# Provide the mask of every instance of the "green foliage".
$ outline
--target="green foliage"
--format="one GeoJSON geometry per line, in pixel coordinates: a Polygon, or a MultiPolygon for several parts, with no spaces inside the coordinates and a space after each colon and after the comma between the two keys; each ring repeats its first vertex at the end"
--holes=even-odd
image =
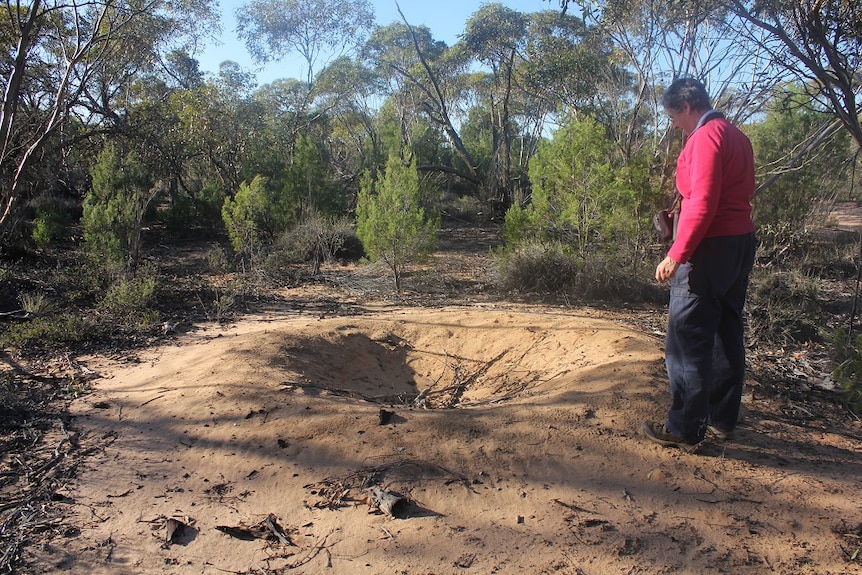
{"type": "Polygon", "coordinates": [[[858,412],[862,409],[862,335],[858,335],[852,344],[847,330],[838,329],[833,333],[832,348],[832,355],[835,366],[833,370],[833,377],[847,392],[847,403],[858,412]]]}
{"type": "Polygon", "coordinates": [[[259,174],[249,183],[243,181],[233,198],[226,198],[222,207],[222,217],[234,249],[245,258],[253,258],[261,254],[299,221],[308,218],[316,218],[318,213],[325,216],[343,213],[345,208],[344,198],[330,173],[328,163],[320,146],[308,136],[301,136],[297,139],[292,163],[276,182],[259,174]]]}
{"type": "Polygon", "coordinates": [[[71,222],[67,214],[69,210],[45,197],[42,201],[37,203],[36,209],[36,213],[31,234],[31,238],[34,244],[37,249],[45,249],[50,246],[53,242],[71,222]]]}
{"type": "Polygon", "coordinates": [[[129,329],[145,330],[157,321],[157,313],[151,309],[157,285],[156,277],[149,275],[142,274],[132,278],[122,278],[108,289],[98,307],[105,314],[115,323],[121,327],[129,329]]]}
{"type": "Polygon", "coordinates": [[[209,271],[213,273],[220,274],[227,272],[230,268],[230,263],[224,249],[219,244],[215,244],[205,253],[205,260],[209,271]]]}
{"type": "Polygon", "coordinates": [[[35,246],[39,249],[46,249],[54,239],[56,227],[51,218],[40,215],[35,219],[32,235],[32,239],[35,246]]]}
{"type": "Polygon", "coordinates": [[[287,212],[279,202],[277,196],[268,189],[268,179],[257,175],[250,183],[242,182],[234,198],[226,198],[222,208],[222,217],[232,245],[236,251],[244,257],[250,258],[259,253],[264,246],[271,243],[276,233],[286,229],[289,217],[287,212]]]}
{"type": "Polygon", "coordinates": [[[316,142],[306,135],[300,135],[295,145],[293,160],[287,172],[285,185],[282,191],[284,208],[292,213],[297,219],[312,213],[331,215],[343,213],[345,206],[344,198],[329,171],[329,167],[321,148],[316,142]]]}
{"type": "Polygon", "coordinates": [[[33,352],[40,349],[62,348],[76,346],[82,346],[99,338],[99,330],[78,314],[70,312],[53,316],[37,317],[32,320],[14,325],[0,335],[0,343],[3,347],[33,352]]]}
{"type": "Polygon", "coordinates": [[[516,247],[529,238],[535,227],[534,218],[535,210],[524,208],[516,204],[511,207],[506,213],[502,233],[506,244],[512,246],[516,247]]]}
{"type": "Polygon", "coordinates": [[[774,99],[764,121],[746,128],[750,135],[758,164],[770,172],[780,170],[783,174],[762,191],[753,202],[755,219],[759,227],[787,225],[798,228],[803,226],[819,206],[820,201],[838,195],[848,180],[846,169],[852,152],[846,131],[842,131],[811,153],[801,158],[790,168],[785,166],[799,150],[792,146],[802,142],[824,124],[831,122],[834,117],[831,113],[813,108],[811,98],[803,93],[799,87],[789,86],[783,96],[774,99]]]}
{"type": "Polygon", "coordinates": [[[194,194],[194,200],[198,206],[198,211],[205,214],[219,215],[226,196],[223,189],[219,185],[212,182],[207,182],[198,192],[194,194]]]}
{"type": "Polygon", "coordinates": [[[526,51],[527,55],[521,71],[530,90],[546,96],[550,102],[559,102],[581,109],[593,103],[597,97],[597,79],[603,76],[612,77],[614,71],[621,77],[626,76],[616,70],[620,63],[613,63],[612,50],[607,36],[590,32],[582,18],[571,14],[560,14],[553,11],[543,11],[531,14],[526,51]]]}
{"type": "Polygon", "coordinates": [[[397,156],[390,156],[383,174],[378,173],[376,182],[368,173],[362,183],[357,206],[357,235],[362,242],[367,254],[373,259],[381,259],[394,274],[396,291],[401,292],[403,273],[407,264],[422,258],[431,252],[436,242],[436,234],[439,227],[438,215],[427,217],[421,203],[420,184],[415,161],[405,166],[397,156]]]}
{"type": "Polygon", "coordinates": [[[166,229],[177,235],[199,237],[201,233],[213,233],[221,228],[222,221],[221,212],[226,196],[221,186],[213,183],[206,183],[198,190],[190,191],[186,194],[177,194],[165,208],[158,213],[159,220],[164,223],[166,229]]]}
{"type": "Polygon", "coordinates": [[[344,50],[355,43],[361,42],[374,26],[374,16],[373,9],[367,0],[317,0],[313,2],[266,0],[253,0],[237,13],[239,37],[244,41],[249,52],[260,61],[277,60],[291,52],[299,53],[308,63],[308,84],[312,79],[312,67],[320,55],[344,50]]]}
{"type": "Polygon", "coordinates": [[[647,166],[636,157],[624,164],[602,126],[588,118],[565,125],[551,140],[543,142],[530,165],[530,178],[533,185],[532,203],[525,207],[514,205],[507,211],[503,228],[507,252],[499,255],[502,287],[509,289],[539,289],[543,287],[572,297],[640,301],[654,301],[657,297],[656,290],[648,281],[652,274],[648,264],[653,233],[649,219],[655,202],[649,184],[647,166]],[[577,265],[567,265],[554,259],[563,256],[577,260],[577,265]],[[560,273],[576,274],[564,281],[560,277],[560,273]],[[548,274],[548,277],[533,277],[534,274],[548,274]],[[531,258],[537,259],[531,264],[526,262],[531,258]],[[529,279],[517,279],[530,274],[529,279]]]}
{"type": "Polygon", "coordinates": [[[627,267],[641,260],[652,233],[650,224],[651,208],[655,203],[649,186],[647,165],[634,159],[624,166],[602,127],[590,119],[570,122],[557,133],[552,141],[544,141],[530,164],[530,179],[533,186],[532,203],[524,208],[513,206],[505,215],[504,236],[510,246],[529,238],[536,238],[546,241],[559,241],[570,247],[584,260],[590,255],[600,253],[627,267]]]}
{"type": "Polygon", "coordinates": [[[85,243],[89,252],[98,259],[102,259],[107,267],[134,272],[140,253],[142,228],[147,210],[155,196],[150,179],[133,153],[121,160],[118,151],[109,143],[100,154],[91,170],[92,186],[84,201],[82,222],[85,243]]]}

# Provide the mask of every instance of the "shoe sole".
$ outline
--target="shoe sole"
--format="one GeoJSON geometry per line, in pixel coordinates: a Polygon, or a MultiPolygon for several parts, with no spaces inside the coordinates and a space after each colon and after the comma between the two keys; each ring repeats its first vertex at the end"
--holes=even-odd
{"type": "Polygon", "coordinates": [[[681,441],[674,441],[662,439],[656,436],[652,431],[648,423],[644,422],[641,427],[643,434],[652,441],[660,445],[667,447],[675,447],[689,453],[696,451],[700,446],[702,442],[692,444],[681,441]]]}

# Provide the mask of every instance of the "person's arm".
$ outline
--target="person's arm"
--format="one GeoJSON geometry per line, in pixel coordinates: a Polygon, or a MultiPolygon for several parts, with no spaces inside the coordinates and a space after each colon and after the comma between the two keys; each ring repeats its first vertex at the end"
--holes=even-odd
{"type": "Polygon", "coordinates": [[[689,183],[689,197],[685,198],[680,214],[676,237],[668,253],[668,257],[675,262],[686,263],[708,231],[717,210],[721,194],[722,184],[722,165],[719,146],[719,134],[701,127],[694,135],[689,143],[693,147],[690,151],[686,177],[689,183]]]}

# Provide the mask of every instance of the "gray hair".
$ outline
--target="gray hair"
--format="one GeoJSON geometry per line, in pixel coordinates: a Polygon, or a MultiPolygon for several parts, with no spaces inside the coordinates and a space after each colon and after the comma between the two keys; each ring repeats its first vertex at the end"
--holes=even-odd
{"type": "Polygon", "coordinates": [[[682,110],[684,103],[688,103],[691,108],[696,111],[705,111],[712,108],[709,96],[705,88],[701,82],[692,78],[681,78],[673,82],[666,90],[661,99],[662,106],[667,110],[673,112],[678,112],[682,110]]]}

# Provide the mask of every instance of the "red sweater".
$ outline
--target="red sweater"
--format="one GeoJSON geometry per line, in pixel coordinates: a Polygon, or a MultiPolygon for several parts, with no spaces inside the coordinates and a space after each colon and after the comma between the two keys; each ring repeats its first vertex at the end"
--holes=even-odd
{"type": "Polygon", "coordinates": [[[754,162],[752,146],[749,139],[722,116],[708,120],[691,134],[677,160],[676,184],[682,198],[676,237],[668,254],[675,261],[686,264],[703,238],[708,237],[745,235],[755,230],[751,217],[751,201],[755,188],[754,162]]]}

